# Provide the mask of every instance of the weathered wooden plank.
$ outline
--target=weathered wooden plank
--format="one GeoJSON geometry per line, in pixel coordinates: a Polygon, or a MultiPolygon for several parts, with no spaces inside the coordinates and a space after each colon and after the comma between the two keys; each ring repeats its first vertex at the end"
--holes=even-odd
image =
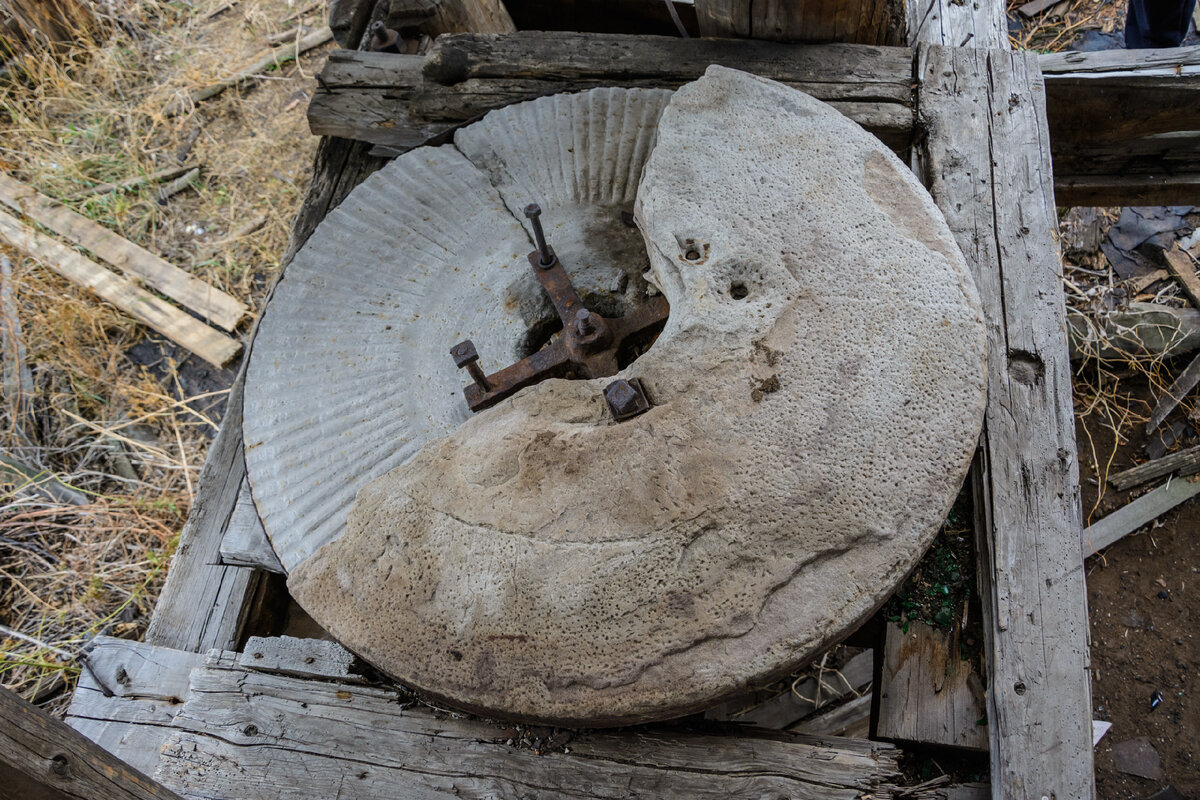
{"type": "Polygon", "coordinates": [[[988,715],[994,797],[1093,797],[1087,607],[1079,539],[1082,527],[1060,262],[1052,232],[1056,224],[1042,82],[1033,55],[934,46],[921,48],[919,64],[921,119],[929,132],[922,155],[922,170],[973,272],[983,303],[989,339],[989,393],[980,456],[973,473],[988,676],[988,715]]]}
{"type": "Polygon", "coordinates": [[[1181,249],[1177,243],[1169,250],[1165,251],[1163,255],[1169,271],[1173,274],[1196,309],[1200,311],[1200,279],[1196,272],[1196,263],[1189,254],[1181,249]]]}
{"type": "Polygon", "coordinates": [[[7,689],[0,688],[0,794],[7,798],[29,800],[178,800],[178,796],[156,783],[49,714],[27,703],[7,689]]]}
{"type": "Polygon", "coordinates": [[[240,800],[328,797],[354,798],[495,797],[623,798],[633,796],[664,798],[751,797],[827,798],[892,797],[886,784],[897,776],[896,750],[878,743],[784,735],[766,737],[714,736],[644,728],[625,732],[584,732],[547,743],[541,754],[508,746],[503,726],[476,719],[457,719],[419,707],[402,708],[391,690],[274,676],[216,665],[194,671],[189,697],[174,724],[178,730],[160,760],[157,777],[189,798],[226,796],[235,786],[240,800]]]}
{"type": "Polygon", "coordinates": [[[69,725],[136,769],[147,774],[153,773],[162,744],[169,733],[169,726],[180,708],[188,690],[190,671],[201,663],[201,654],[158,647],[144,643],[100,636],[88,657],[88,669],[82,672],[66,716],[69,725]]]}
{"type": "Polygon", "coordinates": [[[871,692],[854,698],[831,710],[792,726],[789,730],[812,735],[837,736],[856,738],[867,738],[869,734],[872,698],[871,692]]]}
{"type": "Polygon", "coordinates": [[[79,285],[217,367],[223,367],[241,352],[240,343],[216,330],[87,258],[75,250],[31,228],[7,213],[0,212],[0,237],[48,268],[79,285]]]}
{"type": "Polygon", "coordinates": [[[286,574],[270,543],[252,498],[248,480],[243,478],[231,514],[220,543],[220,560],[223,565],[255,568],[279,574],[286,574]]]}
{"type": "Polygon", "coordinates": [[[833,3],[772,2],[754,3],[747,0],[695,0],[695,8],[701,35],[708,37],[746,37],[779,41],[820,43],[827,42],[848,42],[876,45],[891,45],[904,42],[906,33],[903,0],[849,0],[833,3]]]}
{"type": "Polygon", "coordinates": [[[227,330],[233,330],[247,316],[249,309],[245,304],[226,293],[192,276],[183,270],[89,219],[37,192],[34,188],[0,171],[0,201],[86,249],[126,273],[144,280],[147,284],[190,309],[207,321],[227,330]]]}
{"type": "Polygon", "coordinates": [[[880,701],[875,734],[881,739],[929,745],[933,744],[987,751],[987,727],[979,723],[986,715],[984,683],[973,665],[959,657],[957,638],[947,631],[933,628],[919,621],[909,622],[907,633],[896,623],[888,623],[885,633],[880,684],[880,701]]]}
{"type": "Polygon", "coordinates": [[[220,562],[220,545],[245,475],[240,422],[244,364],[231,389],[221,427],[211,446],[197,484],[195,497],[147,631],[146,642],[163,647],[194,652],[205,652],[211,649],[235,649],[249,603],[258,588],[259,576],[251,569],[224,566],[220,562]]]}
{"type": "Polygon", "coordinates": [[[296,677],[351,682],[363,682],[363,677],[350,671],[355,656],[334,641],[318,639],[303,639],[289,636],[271,637],[255,637],[248,638],[244,651],[237,658],[237,663],[241,668],[296,677]]]}
{"type": "Polygon", "coordinates": [[[896,148],[906,146],[912,131],[911,55],[904,49],[841,45],[814,47],[728,40],[686,40],[664,37],[563,33],[520,33],[507,36],[452,35],[440,37],[428,57],[335,51],[320,76],[325,90],[315,94],[308,110],[311,131],[350,138],[406,149],[503,105],[553,93],[603,86],[641,86],[674,87],[700,76],[710,64],[721,64],[777,79],[827,101],[896,148]]]}
{"type": "Polygon", "coordinates": [[[1084,557],[1091,556],[1182,503],[1200,494],[1200,479],[1176,478],[1170,479],[1167,483],[1136,499],[1085,529],[1082,534],[1082,550],[1084,557]]]}
{"type": "Polygon", "coordinates": [[[1155,459],[1109,476],[1108,481],[1115,488],[1122,491],[1162,476],[1174,473],[1181,478],[1200,472],[1200,445],[1155,459]]]}

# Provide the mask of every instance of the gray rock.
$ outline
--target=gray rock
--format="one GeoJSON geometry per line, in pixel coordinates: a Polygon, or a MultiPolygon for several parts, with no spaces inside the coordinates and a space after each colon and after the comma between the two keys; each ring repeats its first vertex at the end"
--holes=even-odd
{"type": "Polygon", "coordinates": [[[1139,737],[1114,744],[1111,752],[1116,769],[1121,772],[1153,780],[1160,780],[1163,776],[1161,759],[1147,737],[1139,737]]]}
{"type": "Polygon", "coordinates": [[[798,91],[739,72],[712,66],[705,77],[678,90],[663,114],[637,193],[636,213],[651,263],[648,278],[671,302],[671,319],[653,347],[620,374],[641,379],[655,405],[648,413],[613,424],[600,394],[608,380],[544,381],[469,419],[360,491],[342,535],[293,568],[288,584],[297,601],[342,642],[391,676],[466,708],[501,716],[565,725],[625,724],[680,715],[794,668],[868,617],[913,566],[935,534],[963,480],[979,434],[985,395],[984,330],[976,290],[942,217],[910,172],[881,143],[826,105],[798,91]]]}

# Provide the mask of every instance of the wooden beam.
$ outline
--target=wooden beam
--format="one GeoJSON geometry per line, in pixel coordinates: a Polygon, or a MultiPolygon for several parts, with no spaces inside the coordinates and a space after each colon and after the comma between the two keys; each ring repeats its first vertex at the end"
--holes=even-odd
{"type": "MultiPolygon", "coordinates": [[[[606,85],[674,87],[699,76],[709,64],[717,63],[782,81],[830,103],[901,151],[912,140],[911,55],[906,49],[844,46],[802,46],[743,40],[685,40],[673,37],[529,32],[506,36],[443,36],[428,57],[334,52],[321,75],[325,89],[315,95],[308,111],[312,132],[358,139],[401,150],[417,146],[497,107],[547,94],[606,85]]],[[[1172,78],[1161,54],[1154,59],[1139,54],[1173,51],[1121,51],[1076,57],[1041,56],[1050,71],[1046,87],[1057,202],[1061,205],[1200,201],[1200,133],[1189,131],[1200,117],[1200,77],[1190,63],[1200,61],[1199,48],[1180,48],[1175,63],[1182,72],[1172,78]],[[1124,112],[1110,113],[1117,101],[1124,112]]],[[[951,4],[938,12],[955,21],[946,34],[983,24],[982,10],[951,4]]]]}
{"type": "Polygon", "coordinates": [[[556,740],[548,733],[536,751],[507,743],[515,736],[501,724],[435,712],[422,706],[398,704],[395,690],[266,674],[244,669],[226,657],[193,672],[189,697],[173,723],[177,733],[166,744],[156,775],[165,784],[191,797],[237,797],[241,800],[309,800],[315,797],[405,798],[445,796],[605,798],[635,796],[663,798],[785,797],[803,799],[887,797],[898,774],[896,749],[886,744],[850,739],[826,739],[789,734],[705,735],[678,730],[641,727],[636,731],[561,733],[556,740]]]}
{"type": "Polygon", "coordinates": [[[1055,213],[1043,84],[1034,55],[1022,53],[923,46],[918,58],[921,121],[927,131],[920,169],[971,267],[983,303],[989,342],[989,391],[980,454],[972,473],[977,520],[980,589],[988,659],[988,714],[993,797],[1090,797],[1094,796],[1086,596],[1080,540],[1082,529],[1071,385],[1055,213]]]}
{"type": "Polygon", "coordinates": [[[1039,65],[1046,78],[1047,104],[1056,177],[1056,200],[1059,205],[1164,204],[1200,202],[1200,132],[1200,46],[1152,50],[1122,50],[1091,53],[1058,53],[1039,56],[1039,65]]]}
{"type": "Polygon", "coordinates": [[[0,212],[0,237],[43,265],[89,291],[217,367],[223,367],[241,352],[241,344],[137,286],[130,281],[104,268],[62,243],[29,227],[7,213],[0,212]]]}
{"type": "Polygon", "coordinates": [[[997,0],[974,0],[968,3],[961,0],[906,0],[908,43],[914,45],[920,42],[956,47],[967,47],[983,49],[1007,49],[1009,45],[1004,3],[997,0]]]}
{"type": "Polygon", "coordinates": [[[875,45],[895,45],[905,42],[906,24],[903,0],[845,0],[835,3],[791,2],[773,2],[755,3],[748,0],[695,0],[695,10],[701,35],[707,37],[739,37],[779,41],[813,43],[842,42],[875,45]]]}
{"type": "Polygon", "coordinates": [[[540,32],[497,36],[457,35],[439,37],[428,57],[342,51],[333,52],[321,74],[323,89],[315,94],[307,112],[312,133],[345,137],[401,149],[417,146],[497,107],[553,93],[603,86],[675,87],[700,76],[710,64],[721,64],[782,81],[828,102],[896,148],[906,147],[911,137],[913,118],[910,53],[902,48],[873,48],[851,45],[812,47],[730,40],[687,40],[665,37],[540,32]]]}
{"type": "Polygon", "coordinates": [[[37,192],[34,188],[0,171],[0,202],[25,215],[91,252],[129,275],[137,278],[193,311],[205,320],[227,330],[233,330],[249,314],[249,308],[234,297],[192,276],[183,270],[67,207],[37,192]]]}
{"type": "Polygon", "coordinates": [[[47,713],[27,703],[10,691],[0,687],[0,795],[23,800],[182,800],[175,793],[163,787],[47,713]]]}

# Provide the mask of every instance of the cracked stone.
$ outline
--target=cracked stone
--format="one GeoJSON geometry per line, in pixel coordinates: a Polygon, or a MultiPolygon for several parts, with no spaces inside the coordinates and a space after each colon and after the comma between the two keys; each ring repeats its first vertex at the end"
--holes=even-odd
{"type": "MultiPolygon", "coordinates": [[[[643,279],[671,302],[670,321],[652,348],[615,377],[640,379],[655,402],[650,411],[619,425],[611,425],[601,390],[612,379],[544,381],[436,435],[373,480],[362,478],[343,533],[289,565],[292,596],[341,642],[386,673],[452,704],[496,716],[564,726],[617,725],[679,716],[792,670],[863,621],[910,570],[938,530],[967,471],[981,425],[985,397],[984,329],[975,287],[943,218],[916,179],[885,146],[832,108],[796,90],[737,71],[712,66],[703,78],[679,89],[661,112],[650,153],[613,170],[613,147],[587,93],[541,99],[502,110],[461,131],[455,143],[510,208],[520,208],[533,191],[560,192],[582,209],[625,196],[590,184],[638,179],[635,212],[650,267],[643,279]]],[[[406,396],[425,392],[429,417],[462,398],[428,394],[420,382],[408,380],[397,407],[417,408],[406,396]]],[[[437,159],[436,152],[413,151],[380,172],[382,182],[412,159],[437,159]]],[[[470,330],[427,344],[452,368],[444,349],[470,330]]],[[[387,432],[393,410],[384,418],[355,420],[387,432]]]]}

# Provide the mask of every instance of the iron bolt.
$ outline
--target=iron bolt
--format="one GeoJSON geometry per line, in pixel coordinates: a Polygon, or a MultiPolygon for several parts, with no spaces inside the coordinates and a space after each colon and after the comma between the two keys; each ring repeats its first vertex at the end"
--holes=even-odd
{"type": "Polygon", "coordinates": [[[540,266],[547,267],[551,266],[555,260],[553,252],[547,244],[540,221],[541,208],[537,203],[531,203],[524,210],[525,216],[530,220],[540,258],[540,266]]]}
{"type": "Polygon", "coordinates": [[[482,392],[489,392],[489,387],[486,376],[478,362],[479,357],[476,348],[471,340],[466,340],[450,348],[450,352],[458,369],[465,367],[473,380],[482,392]]]}
{"type": "Polygon", "coordinates": [[[591,318],[591,312],[585,308],[581,308],[576,312],[575,329],[578,336],[585,337],[594,333],[596,329],[591,318]]]}

